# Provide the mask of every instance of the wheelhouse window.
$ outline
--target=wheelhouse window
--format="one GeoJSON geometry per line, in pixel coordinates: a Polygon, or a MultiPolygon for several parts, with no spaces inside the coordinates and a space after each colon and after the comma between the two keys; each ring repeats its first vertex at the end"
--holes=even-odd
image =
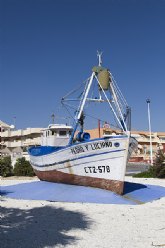
{"type": "Polygon", "coordinates": [[[60,131],[59,132],[59,136],[66,136],[67,134],[67,132],[62,130],[60,131]]]}
{"type": "Polygon", "coordinates": [[[56,136],[57,132],[56,131],[52,131],[52,135],[55,136],[56,136]]]}

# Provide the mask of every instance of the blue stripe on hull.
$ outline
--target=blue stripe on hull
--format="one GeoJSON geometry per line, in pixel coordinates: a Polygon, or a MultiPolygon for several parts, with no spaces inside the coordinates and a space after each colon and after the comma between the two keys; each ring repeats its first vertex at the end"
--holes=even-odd
{"type": "Polygon", "coordinates": [[[69,162],[82,159],[90,157],[98,156],[110,153],[121,152],[121,151],[125,151],[125,149],[120,149],[122,150],[118,150],[112,151],[104,152],[96,154],[93,154],[81,156],[77,158],[73,158],[71,159],[65,160],[58,162],[56,162],[52,164],[38,165],[34,164],[35,167],[46,167],[53,166],[59,164],[57,165],[62,164],[68,162],[69,162]]]}
{"type": "MultiPolygon", "coordinates": [[[[111,158],[101,159],[97,160],[97,162],[104,161],[108,159],[111,160],[109,159],[114,159],[124,157],[122,156],[119,156],[111,158]]],[[[88,161],[90,162],[85,162],[81,163],[83,162],[75,164],[71,167],[75,166],[78,166],[79,165],[91,163],[96,162],[94,161],[88,161]]]]}

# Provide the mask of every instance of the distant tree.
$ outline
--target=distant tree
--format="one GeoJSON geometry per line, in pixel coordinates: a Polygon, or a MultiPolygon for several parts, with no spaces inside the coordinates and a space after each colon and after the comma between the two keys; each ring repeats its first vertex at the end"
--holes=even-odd
{"type": "Polygon", "coordinates": [[[35,174],[30,164],[31,163],[24,158],[26,157],[21,157],[23,158],[18,158],[15,164],[14,169],[14,175],[17,176],[34,176],[35,174]]]}
{"type": "Polygon", "coordinates": [[[11,162],[11,157],[9,156],[5,157],[1,157],[0,160],[0,176],[6,177],[8,176],[12,176],[13,174],[13,168],[11,162]]]}
{"type": "Polygon", "coordinates": [[[155,176],[155,177],[160,178],[165,178],[165,155],[161,149],[157,154],[156,157],[153,167],[153,172],[155,176]]]}

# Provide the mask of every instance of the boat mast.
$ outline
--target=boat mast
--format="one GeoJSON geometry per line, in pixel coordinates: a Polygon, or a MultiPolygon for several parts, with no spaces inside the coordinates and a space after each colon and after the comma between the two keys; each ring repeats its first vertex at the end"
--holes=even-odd
{"type": "MultiPolygon", "coordinates": [[[[101,91],[102,91],[112,110],[120,126],[123,131],[127,132],[127,126],[125,122],[124,118],[119,102],[118,96],[115,89],[113,83],[115,82],[111,81],[110,84],[110,89],[112,96],[113,94],[113,99],[117,112],[118,113],[116,113],[109,100],[97,77],[98,71],[96,70],[94,71],[93,71],[91,76],[88,80],[81,98],[79,106],[76,114],[74,119],[75,121],[75,123],[74,128],[69,141],[69,145],[71,145],[73,143],[73,139],[79,123],[83,113],[84,105],[85,107],[85,102],[88,100],[96,101],[96,99],[88,99],[88,95],[94,78],[97,80],[100,87],[99,93],[100,97],[97,101],[103,101],[101,97],[101,91]]],[[[102,68],[102,52],[97,51],[98,61],[98,67],[102,68]]],[[[110,71],[109,73],[112,80],[111,74],[110,71]]]]}
{"type": "Polygon", "coordinates": [[[115,91],[112,82],[110,85],[111,92],[113,96],[114,101],[116,108],[117,112],[118,110],[119,121],[120,119],[120,124],[124,132],[125,131],[127,132],[128,131],[127,128],[124,118],[123,114],[118,101],[118,98],[115,91]]]}
{"type": "MultiPolygon", "coordinates": [[[[82,101],[81,101],[79,106],[78,109],[77,113],[75,117],[75,126],[73,130],[72,134],[69,141],[69,145],[71,145],[73,143],[73,139],[79,123],[79,121],[82,115],[86,100],[87,100],[88,94],[90,90],[92,83],[96,73],[94,72],[92,72],[92,74],[89,80],[83,93],[82,101]]],[[[99,65],[101,68],[102,61],[102,57],[101,59],[102,53],[102,52],[97,51],[97,55],[99,60],[99,65]]]]}
{"type": "MultiPolygon", "coordinates": [[[[114,84],[111,73],[110,72],[109,70],[109,75],[112,81],[110,81],[110,84],[109,84],[112,96],[113,96],[114,103],[117,111],[117,114],[114,110],[108,98],[97,77],[96,78],[101,89],[101,91],[102,91],[110,106],[110,107],[114,114],[120,126],[123,131],[127,131],[127,125],[126,125],[122,111],[120,107],[120,105],[118,101],[119,101],[116,93],[114,88],[114,84]]],[[[97,51],[97,55],[99,59],[99,67],[103,66],[102,65],[102,52],[97,51]]],[[[100,96],[100,100],[101,98],[101,92],[99,92],[100,96]]]]}
{"type": "Polygon", "coordinates": [[[95,75],[95,72],[93,72],[87,85],[84,91],[82,101],[81,101],[79,106],[78,109],[77,113],[75,117],[75,126],[69,141],[69,145],[71,145],[73,141],[74,135],[78,126],[79,122],[80,119],[82,114],[85,103],[89,92],[90,88],[92,84],[93,79],[95,75]]]}

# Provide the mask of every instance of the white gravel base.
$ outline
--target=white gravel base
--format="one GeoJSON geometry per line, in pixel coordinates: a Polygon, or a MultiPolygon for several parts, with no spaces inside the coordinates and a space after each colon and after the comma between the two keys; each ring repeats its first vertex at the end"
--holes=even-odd
{"type": "MultiPolygon", "coordinates": [[[[68,203],[43,201],[17,200],[1,197],[0,207],[0,247],[5,248],[39,248],[58,247],[93,248],[97,247],[102,248],[136,248],[165,247],[165,197],[152,202],[140,205],[122,205],[104,204],[68,203]]],[[[126,177],[126,181],[134,182],[138,183],[165,186],[165,179],[145,179],[126,177]]],[[[21,180],[13,177],[11,180],[5,179],[0,180],[0,185],[12,185],[24,182],[30,182],[25,178],[21,180]]],[[[37,178],[32,180],[38,180],[37,178]]]]}

